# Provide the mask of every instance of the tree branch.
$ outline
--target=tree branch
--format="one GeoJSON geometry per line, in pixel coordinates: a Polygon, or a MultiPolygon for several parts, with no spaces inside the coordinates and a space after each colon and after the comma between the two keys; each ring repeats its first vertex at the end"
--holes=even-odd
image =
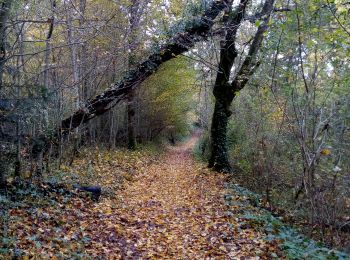
{"type": "Polygon", "coordinates": [[[271,14],[273,10],[274,0],[266,0],[261,13],[263,18],[261,23],[253,39],[252,43],[250,47],[247,55],[244,60],[231,85],[231,88],[234,93],[244,88],[250,77],[255,71],[258,67],[260,63],[256,59],[257,54],[261,46],[262,42],[264,38],[264,34],[268,28],[268,24],[271,14]]]}
{"type": "Polygon", "coordinates": [[[128,94],[133,89],[155,72],[163,63],[187,51],[194,46],[195,43],[206,39],[214,23],[214,19],[225,9],[229,7],[230,0],[215,0],[200,18],[195,19],[191,27],[169,39],[166,44],[162,46],[134,69],[130,71],[123,79],[112,86],[101,94],[92,99],[87,101],[83,107],[61,122],[61,134],[67,134],[72,129],[76,128],[92,119],[93,118],[102,114],[109,110],[111,107],[112,102],[116,101],[115,103],[119,102],[119,98],[128,94]]]}

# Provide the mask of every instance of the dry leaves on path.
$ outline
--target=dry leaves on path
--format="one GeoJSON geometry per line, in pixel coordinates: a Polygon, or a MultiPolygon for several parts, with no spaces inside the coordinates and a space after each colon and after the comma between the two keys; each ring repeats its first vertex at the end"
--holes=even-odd
{"type": "Polygon", "coordinates": [[[113,196],[103,196],[99,203],[93,203],[85,198],[59,196],[54,204],[46,207],[28,208],[24,207],[9,210],[8,235],[17,239],[10,248],[13,256],[15,250],[21,250],[23,255],[45,257],[86,257],[108,259],[122,258],[163,259],[235,259],[253,257],[265,259],[277,253],[277,246],[263,240],[264,235],[253,229],[238,230],[235,218],[227,214],[229,206],[224,204],[225,186],[226,175],[211,172],[202,165],[192,159],[191,150],[196,139],[192,138],[189,142],[179,147],[169,148],[165,154],[148,164],[146,157],[136,157],[128,162],[113,154],[101,155],[93,166],[98,168],[97,175],[101,177],[100,181],[112,191],[113,196]],[[124,163],[128,164],[127,169],[134,171],[133,175],[122,185],[115,185],[121,175],[116,173],[116,166],[120,167],[124,163]],[[111,166],[106,166],[107,161],[111,166]]]}

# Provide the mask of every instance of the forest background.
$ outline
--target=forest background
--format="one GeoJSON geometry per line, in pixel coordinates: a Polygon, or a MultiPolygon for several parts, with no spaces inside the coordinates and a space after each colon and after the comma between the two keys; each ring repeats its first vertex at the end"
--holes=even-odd
{"type": "MultiPolygon", "coordinates": [[[[221,53],[228,41],[226,37],[235,30],[233,43],[236,53],[227,81],[235,82],[237,75],[244,75],[248,81],[232,94],[233,101],[227,121],[223,143],[228,148],[224,153],[231,166],[230,171],[238,183],[262,195],[264,206],[273,212],[284,215],[293,222],[305,226],[305,231],[330,246],[345,245],[350,226],[350,146],[349,60],[350,54],[350,28],[349,13],[350,3],[344,0],[297,0],[275,1],[270,13],[262,13],[261,7],[269,1],[234,1],[233,7],[245,5],[241,16],[234,13],[235,8],[220,5],[223,1],[216,1],[219,9],[215,14],[206,12],[212,1],[141,1],[73,0],[69,1],[49,0],[1,0],[0,28],[0,183],[2,187],[18,180],[51,179],[60,182],[59,171],[70,165],[84,147],[101,147],[111,149],[126,147],[132,150],[151,143],[157,146],[166,141],[174,143],[186,137],[195,128],[201,128],[203,132],[194,153],[201,160],[210,161],[216,148],[213,146],[212,117],[218,97],[214,92],[222,67],[221,53]],[[147,70],[148,76],[139,80],[134,72],[158,54],[167,60],[147,70]],[[249,63],[249,72],[242,72],[260,28],[265,29],[261,34],[262,42],[254,53],[254,60],[249,63]],[[182,49],[163,54],[163,46],[168,46],[169,39],[182,40],[182,49]],[[116,86],[122,89],[105,103],[94,102],[116,86]],[[200,32],[203,15],[213,18],[204,29],[204,33],[200,32]],[[120,86],[129,80],[132,88],[125,93],[120,86]],[[228,27],[234,16],[235,27],[228,27]]],[[[220,156],[212,166],[222,164],[220,156]]],[[[217,170],[227,170],[227,165],[217,170]]]]}

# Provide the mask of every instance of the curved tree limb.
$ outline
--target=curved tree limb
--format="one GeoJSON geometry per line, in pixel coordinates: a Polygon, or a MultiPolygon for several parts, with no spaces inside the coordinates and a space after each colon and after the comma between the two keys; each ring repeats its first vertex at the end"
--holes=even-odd
{"type": "Polygon", "coordinates": [[[135,69],[130,71],[122,80],[116,83],[110,88],[105,91],[101,94],[87,101],[83,107],[61,122],[61,134],[67,134],[71,130],[80,126],[95,117],[101,115],[107,111],[141,83],[158,69],[160,65],[182,53],[186,52],[195,45],[195,43],[205,40],[208,36],[211,29],[214,23],[214,19],[225,9],[231,5],[231,0],[215,0],[208,8],[201,17],[195,19],[190,27],[169,39],[167,43],[162,46],[158,50],[148,57],[148,59],[138,65],[135,69]]]}

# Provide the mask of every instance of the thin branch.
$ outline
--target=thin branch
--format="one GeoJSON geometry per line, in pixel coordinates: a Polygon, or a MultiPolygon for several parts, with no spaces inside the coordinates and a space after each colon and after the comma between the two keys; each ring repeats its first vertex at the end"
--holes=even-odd
{"type": "MultiPolygon", "coordinates": [[[[327,1],[327,6],[330,11],[331,12],[333,16],[336,20],[339,25],[348,36],[350,37],[350,31],[348,31],[348,29],[343,25],[339,19],[340,18],[336,15],[336,11],[334,11],[331,7],[331,5],[328,0],[327,1]]],[[[345,4],[347,4],[350,3],[349,1],[348,3],[345,4]]]]}
{"type": "Polygon", "coordinates": [[[297,24],[298,34],[298,45],[299,57],[301,68],[302,76],[306,92],[309,93],[309,89],[307,80],[306,79],[304,68],[304,65],[302,55],[302,42],[301,33],[301,29],[300,16],[299,18],[297,3],[295,3],[296,9],[297,24]]]}

